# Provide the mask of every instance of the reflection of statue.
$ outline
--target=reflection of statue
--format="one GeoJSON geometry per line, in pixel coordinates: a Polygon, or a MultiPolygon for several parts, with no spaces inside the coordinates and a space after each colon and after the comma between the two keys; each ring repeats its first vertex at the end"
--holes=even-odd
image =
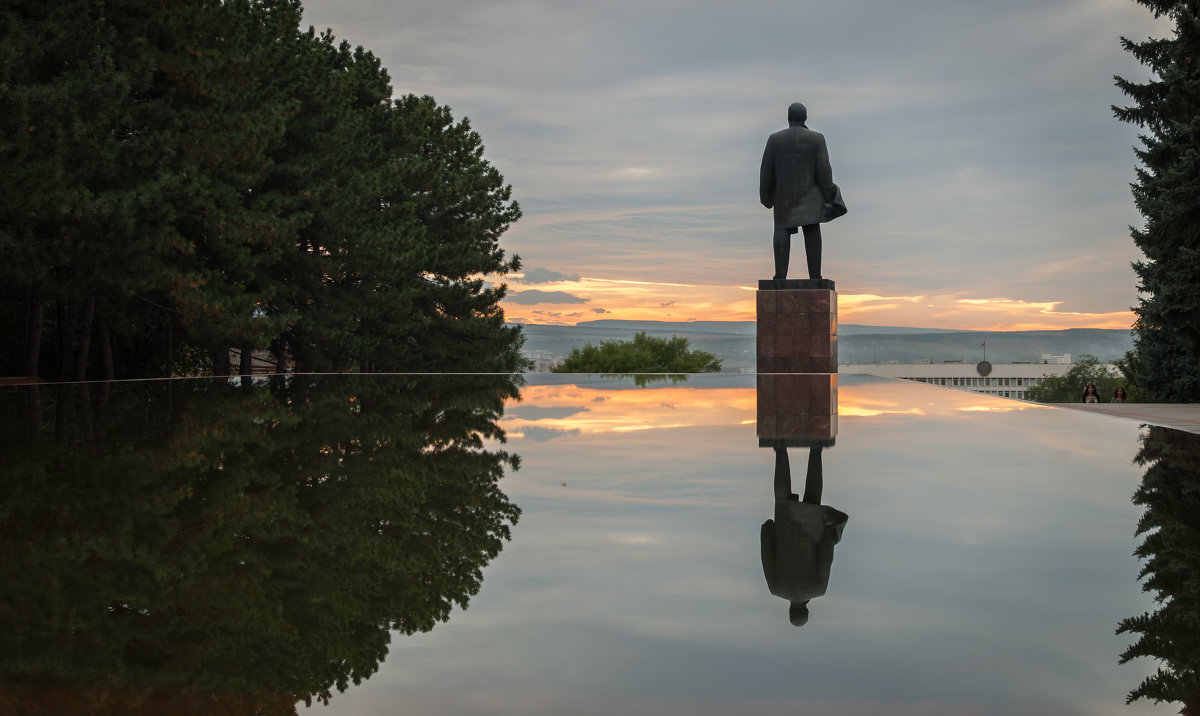
{"type": "Polygon", "coordinates": [[[840,541],[848,515],[834,508],[820,504],[823,481],[821,458],[822,447],[819,443],[810,448],[807,473],[803,498],[791,492],[791,476],[786,446],[774,446],[776,457],[774,480],[775,504],[775,520],[767,520],[761,527],[761,550],[764,573],[771,593],[791,601],[790,620],[796,626],[803,626],[808,620],[808,601],[826,593],[836,543],[840,541]]]}
{"type": "Polygon", "coordinates": [[[776,280],[786,279],[790,255],[791,237],[799,228],[803,233],[810,279],[821,279],[821,235],[820,224],[842,215],[846,209],[834,184],[824,135],[806,128],[807,110],[803,104],[793,103],[788,110],[789,128],[770,135],[765,148],[760,171],[760,199],[763,206],[774,209],[774,225],[773,244],[776,280]]]}

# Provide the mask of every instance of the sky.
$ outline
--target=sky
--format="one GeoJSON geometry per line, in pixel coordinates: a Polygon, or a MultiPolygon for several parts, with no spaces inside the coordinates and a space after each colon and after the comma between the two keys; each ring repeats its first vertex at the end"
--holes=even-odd
{"type": "MultiPolygon", "coordinates": [[[[395,94],[430,94],[481,133],[487,158],[511,184],[524,215],[501,239],[502,248],[521,257],[523,272],[495,278],[511,289],[502,307],[511,322],[568,325],[592,319],[665,320],[754,320],[754,289],[773,273],[770,212],[757,202],[758,169],[767,135],[787,126],[786,107],[796,100],[808,105],[810,128],[824,134],[849,214],[824,226],[823,275],[836,281],[843,323],[990,330],[1129,327],[1138,296],[1131,262],[1140,258],[1128,229],[1142,224],[1128,190],[1136,167],[1137,128],[1115,121],[1110,106],[1126,104],[1112,77],[1146,81],[1151,75],[1120,47],[1120,39],[1170,35],[1170,25],[1130,0],[1012,0],[1002,3],[874,0],[707,3],[666,0],[575,2],[559,0],[404,0],[309,0],[303,22],[375,53],[390,73],[395,94]]],[[[795,247],[790,277],[803,276],[803,251],[795,247]]]]}

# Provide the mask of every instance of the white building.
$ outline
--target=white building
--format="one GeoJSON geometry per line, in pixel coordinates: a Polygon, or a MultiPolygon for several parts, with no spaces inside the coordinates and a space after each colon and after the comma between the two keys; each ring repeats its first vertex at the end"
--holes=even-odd
{"type": "Polygon", "coordinates": [[[976,364],[960,363],[927,363],[901,364],[896,363],[839,365],[838,370],[841,375],[864,374],[909,380],[1001,397],[1024,399],[1026,389],[1036,385],[1044,375],[1059,376],[1066,374],[1072,366],[1068,364],[1052,363],[1028,363],[992,364],[990,371],[980,371],[976,364]]]}
{"type": "Polygon", "coordinates": [[[534,365],[532,372],[539,373],[549,373],[564,359],[562,355],[552,353],[548,351],[540,350],[536,350],[525,354],[525,357],[533,361],[534,365]]]}

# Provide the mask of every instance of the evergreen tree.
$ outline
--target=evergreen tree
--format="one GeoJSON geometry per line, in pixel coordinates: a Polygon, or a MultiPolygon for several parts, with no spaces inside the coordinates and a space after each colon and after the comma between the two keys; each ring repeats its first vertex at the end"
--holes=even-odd
{"type": "Polygon", "coordinates": [[[227,374],[229,349],[271,349],[301,370],[420,371],[519,371],[523,366],[520,328],[505,325],[498,303],[506,289],[486,284],[483,277],[519,268],[498,246],[499,237],[521,214],[500,174],[484,160],[480,136],[429,97],[392,100],[389,77],[371,53],[301,29],[299,0],[66,0],[61,3],[13,0],[0,7],[0,238],[0,333],[12,349],[0,358],[0,372],[66,378],[162,375],[199,370],[227,374]]]}
{"type": "Polygon", "coordinates": [[[1200,285],[1200,60],[1200,5],[1193,0],[1136,0],[1159,17],[1167,17],[1175,23],[1173,37],[1135,42],[1122,37],[1123,46],[1158,77],[1141,84],[1116,77],[1117,86],[1134,101],[1130,107],[1113,107],[1116,117],[1145,129],[1140,137],[1144,147],[1134,150],[1144,166],[1138,168],[1133,193],[1137,207],[1146,219],[1144,228],[1132,230],[1132,238],[1146,258],[1134,264],[1143,298],[1139,299],[1134,327],[1136,358],[1125,362],[1137,370],[1133,377],[1155,400],[1166,402],[1200,402],[1200,295],[1195,288],[1200,285]]]}

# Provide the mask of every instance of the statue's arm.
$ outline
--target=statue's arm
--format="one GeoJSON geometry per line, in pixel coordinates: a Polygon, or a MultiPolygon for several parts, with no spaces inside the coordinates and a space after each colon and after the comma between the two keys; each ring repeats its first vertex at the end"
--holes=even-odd
{"type": "Polygon", "coordinates": [[[775,188],[774,155],[769,138],[764,152],[760,169],[760,200],[763,206],[769,209],[773,207],[775,188]]]}
{"type": "Polygon", "coordinates": [[[822,192],[825,202],[832,202],[834,195],[834,186],[831,167],[826,142],[822,135],[819,144],[816,168],[817,182],[822,192]]]}
{"type": "Polygon", "coordinates": [[[769,519],[762,526],[760,531],[761,557],[764,573],[769,589],[773,590],[776,586],[775,573],[775,548],[774,521],[769,519]]]}

